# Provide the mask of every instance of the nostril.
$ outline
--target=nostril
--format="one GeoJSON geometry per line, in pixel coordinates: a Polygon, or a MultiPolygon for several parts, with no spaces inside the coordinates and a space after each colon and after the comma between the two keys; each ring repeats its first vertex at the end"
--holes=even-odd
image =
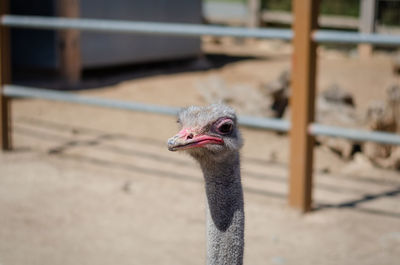
{"type": "Polygon", "coordinates": [[[194,137],[192,133],[191,133],[187,135],[186,139],[192,139],[194,137]]]}

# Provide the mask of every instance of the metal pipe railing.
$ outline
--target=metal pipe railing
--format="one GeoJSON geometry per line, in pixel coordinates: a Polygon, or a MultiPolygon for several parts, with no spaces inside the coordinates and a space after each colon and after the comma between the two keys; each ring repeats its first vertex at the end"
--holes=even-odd
{"type": "MultiPolygon", "coordinates": [[[[73,103],[91,105],[132,111],[136,111],[166,115],[175,116],[180,108],[175,107],[155,105],[102,98],[80,95],[75,93],[50,90],[14,85],[4,85],[3,94],[8,97],[23,98],[31,98],[52,100],[73,103]]],[[[381,132],[376,132],[363,130],[347,129],[335,126],[331,126],[314,123],[309,128],[310,134],[317,136],[327,136],[344,138],[356,141],[371,141],[386,144],[400,145],[400,135],[381,132]]],[[[290,122],[286,120],[260,117],[239,116],[239,124],[247,127],[285,132],[290,131],[290,122]]]]}
{"type": "MultiPolygon", "coordinates": [[[[160,114],[165,115],[176,116],[180,108],[176,107],[164,106],[140,103],[136,102],[117,100],[81,95],[75,93],[50,90],[16,85],[4,85],[3,92],[4,96],[16,98],[30,98],[43,99],[89,105],[125,110],[160,114]]],[[[288,121],[279,119],[239,116],[239,123],[244,126],[262,129],[267,129],[285,132],[289,130],[290,125],[288,121]]]]}
{"type": "Polygon", "coordinates": [[[371,34],[362,33],[354,32],[350,32],[330,30],[318,30],[312,34],[313,40],[319,43],[338,43],[357,44],[362,43],[379,45],[386,46],[400,46],[400,35],[371,34]]]}
{"type": "Polygon", "coordinates": [[[154,105],[132,102],[117,100],[108,99],[90,96],[90,97],[68,92],[64,92],[31,87],[12,85],[3,85],[3,94],[8,97],[21,98],[30,98],[43,99],[66,102],[81,104],[93,105],[98,106],[133,111],[137,111],[154,113],[168,115],[176,115],[179,110],[177,107],[173,107],[154,105]]]}
{"type": "Polygon", "coordinates": [[[32,16],[6,15],[1,17],[0,23],[5,26],[12,27],[39,29],[72,29],[84,31],[92,31],[120,33],[130,33],[154,35],[161,35],[195,37],[205,35],[216,36],[247,37],[268,39],[272,38],[288,40],[292,39],[292,31],[283,29],[252,29],[240,27],[231,27],[204,25],[177,23],[140,22],[136,21],[129,21],[111,20],[97,19],[48,17],[32,16]]]}
{"type": "MultiPolygon", "coordinates": [[[[125,21],[97,19],[46,17],[31,16],[5,15],[1,17],[0,23],[5,26],[12,27],[39,29],[74,29],[84,31],[93,31],[123,33],[130,33],[154,35],[168,35],[192,37],[207,35],[214,36],[247,37],[265,39],[274,39],[291,40],[293,37],[293,31],[288,29],[258,29],[239,27],[230,27],[207,25],[201,25],[178,23],[165,23],[147,22],[125,21]]],[[[319,43],[349,43],[353,44],[364,43],[389,46],[400,46],[400,36],[377,34],[364,34],[356,32],[351,32],[327,30],[318,30],[313,33],[313,40],[319,43]]]]}
{"type": "Polygon", "coordinates": [[[377,131],[372,131],[353,129],[344,128],[336,126],[325,125],[316,123],[312,123],[309,127],[309,134],[316,136],[327,136],[347,139],[360,142],[367,141],[375,142],[383,144],[400,145],[400,135],[396,134],[377,131]]]}

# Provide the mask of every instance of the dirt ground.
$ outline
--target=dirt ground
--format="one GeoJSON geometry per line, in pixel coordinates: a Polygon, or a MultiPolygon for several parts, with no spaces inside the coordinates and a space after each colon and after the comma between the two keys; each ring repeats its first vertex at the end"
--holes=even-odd
{"type": "MultiPolygon", "coordinates": [[[[176,133],[177,126],[173,117],[139,113],[40,100],[15,100],[13,107],[13,134],[15,151],[0,153],[0,265],[139,264],[205,264],[205,197],[201,172],[191,158],[166,150],[166,139],[176,133]]],[[[358,158],[351,162],[346,161],[322,147],[316,148],[314,203],[315,210],[310,214],[302,215],[287,207],[287,160],[289,143],[287,136],[258,130],[242,128],[245,142],[242,154],[242,170],[245,198],[246,226],[245,264],[344,264],[400,264],[400,173],[376,168],[366,160],[358,158]]],[[[239,60],[234,60],[221,66],[206,70],[161,73],[119,82],[115,85],[79,92],[88,95],[174,106],[204,104],[196,85],[213,75],[223,78],[227,84],[245,84],[252,89],[257,89],[260,83],[273,80],[290,65],[290,47],[279,42],[261,42],[242,44],[227,40],[223,47],[205,43],[205,49],[211,53],[224,52],[239,60]]],[[[360,59],[350,53],[320,50],[319,73],[319,89],[323,88],[334,82],[339,84],[355,95],[358,110],[362,112],[371,100],[384,99],[386,87],[398,81],[391,70],[391,54],[379,53],[369,59],[360,59]]]]}

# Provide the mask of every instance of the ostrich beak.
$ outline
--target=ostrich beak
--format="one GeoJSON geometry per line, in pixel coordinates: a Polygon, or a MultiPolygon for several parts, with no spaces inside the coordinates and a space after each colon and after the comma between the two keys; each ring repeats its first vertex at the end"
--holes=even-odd
{"type": "Polygon", "coordinates": [[[217,137],[211,136],[204,134],[195,135],[190,129],[182,129],[179,133],[169,139],[167,143],[169,151],[173,151],[184,150],[199,147],[201,147],[208,144],[217,144],[221,145],[225,143],[224,142],[223,139],[217,137]]]}

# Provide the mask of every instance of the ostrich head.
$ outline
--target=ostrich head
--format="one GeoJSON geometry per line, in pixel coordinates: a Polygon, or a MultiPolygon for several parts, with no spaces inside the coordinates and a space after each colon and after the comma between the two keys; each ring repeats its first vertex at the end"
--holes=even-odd
{"type": "Polygon", "coordinates": [[[237,120],[236,115],[233,109],[223,104],[213,104],[205,107],[193,106],[181,110],[178,114],[178,121],[181,130],[174,136],[168,140],[168,149],[171,151],[185,151],[199,161],[206,159],[207,160],[211,159],[215,161],[222,160],[238,152],[242,145],[242,139],[237,126],[237,120]]]}

